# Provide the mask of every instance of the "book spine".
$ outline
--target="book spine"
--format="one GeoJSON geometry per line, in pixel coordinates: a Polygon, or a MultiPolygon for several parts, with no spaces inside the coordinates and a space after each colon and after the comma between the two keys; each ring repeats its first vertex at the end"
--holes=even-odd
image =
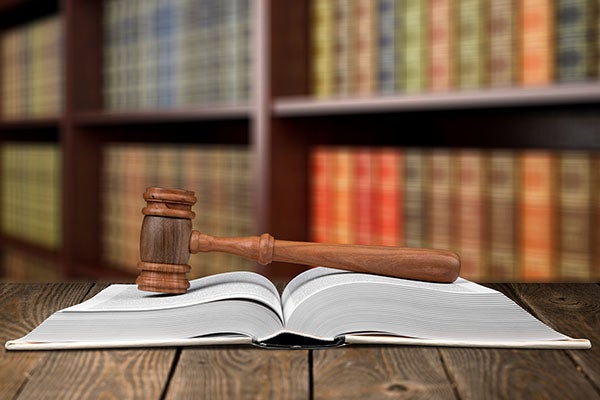
{"type": "Polygon", "coordinates": [[[336,149],[334,164],[334,182],[333,184],[335,189],[334,200],[335,207],[332,227],[333,229],[332,241],[335,243],[352,243],[354,239],[353,227],[355,226],[354,220],[354,206],[352,188],[353,188],[354,168],[352,164],[353,159],[351,149],[345,147],[341,147],[336,149]]]}
{"type": "Polygon", "coordinates": [[[311,217],[311,240],[317,242],[328,242],[330,239],[330,230],[332,222],[331,207],[332,201],[331,174],[330,170],[332,167],[332,153],[327,147],[321,146],[311,150],[311,217]]]}
{"type": "Polygon", "coordinates": [[[401,23],[403,30],[402,36],[404,45],[403,52],[402,69],[404,73],[403,86],[403,91],[409,93],[421,92],[428,87],[428,53],[427,49],[428,45],[428,32],[427,30],[428,6],[427,2],[419,0],[404,0],[404,14],[401,23]]]}
{"type": "Polygon", "coordinates": [[[379,0],[379,18],[378,53],[379,57],[378,64],[378,88],[380,93],[385,94],[390,94],[399,91],[396,85],[397,63],[398,59],[396,52],[398,47],[397,40],[397,24],[396,19],[398,15],[397,7],[400,1],[396,0],[379,0]]]}
{"type": "Polygon", "coordinates": [[[311,16],[312,36],[311,40],[312,48],[312,81],[313,93],[318,97],[330,97],[334,92],[333,65],[334,60],[333,35],[334,25],[333,6],[331,0],[312,0],[311,16]]]}
{"type": "Polygon", "coordinates": [[[355,230],[356,234],[356,244],[362,244],[366,245],[373,244],[374,238],[374,214],[375,210],[374,181],[374,155],[373,149],[366,147],[361,147],[354,151],[355,181],[355,192],[354,190],[356,217],[356,226],[355,230]]]}
{"type": "Polygon", "coordinates": [[[353,45],[353,5],[352,0],[335,0],[334,3],[335,10],[334,11],[335,18],[334,27],[335,34],[334,39],[334,59],[335,69],[334,80],[335,84],[334,89],[335,93],[342,96],[347,96],[354,92],[354,86],[352,71],[353,45]]]}
{"type": "Polygon", "coordinates": [[[488,19],[487,0],[458,0],[457,17],[459,36],[457,47],[458,79],[458,86],[462,89],[477,89],[486,85],[489,79],[488,68],[488,19]]]}
{"type": "Polygon", "coordinates": [[[592,166],[591,159],[588,153],[571,151],[561,153],[559,161],[559,238],[559,277],[563,280],[589,280],[592,276],[592,247],[591,243],[592,237],[592,212],[591,208],[592,200],[591,182],[592,178],[592,166]]]}
{"type": "Polygon", "coordinates": [[[517,12],[515,0],[490,0],[489,11],[490,9],[490,21],[489,50],[490,86],[495,87],[507,87],[515,84],[516,80],[516,63],[515,63],[517,51],[516,46],[516,22],[517,12]]]}
{"type": "Polygon", "coordinates": [[[2,173],[1,191],[2,199],[1,209],[2,213],[1,221],[3,234],[42,246],[51,249],[57,249],[62,243],[60,182],[60,150],[56,144],[36,143],[27,144],[19,143],[4,143],[0,150],[2,173]]]}
{"type": "Polygon", "coordinates": [[[496,281],[505,281],[517,278],[517,233],[516,229],[518,222],[517,216],[516,199],[518,195],[518,173],[515,152],[508,150],[494,150],[489,157],[489,215],[489,253],[490,278],[496,281]]]}
{"type": "Polygon", "coordinates": [[[378,245],[392,246],[396,246],[404,242],[402,227],[403,227],[403,214],[399,206],[403,203],[403,192],[401,189],[401,177],[403,173],[402,153],[396,149],[390,148],[381,148],[376,151],[374,160],[375,164],[375,181],[374,183],[376,200],[374,206],[375,217],[374,220],[376,228],[375,233],[374,243],[378,245]]]}
{"type": "Polygon", "coordinates": [[[453,22],[454,0],[430,0],[429,3],[430,16],[429,21],[429,69],[430,89],[433,91],[447,91],[453,87],[453,65],[452,46],[454,42],[453,22]]]}
{"type": "Polygon", "coordinates": [[[554,2],[551,0],[522,0],[521,5],[521,36],[520,40],[521,58],[521,84],[525,86],[546,85],[552,82],[555,76],[554,43],[555,26],[554,9],[554,2]]]}
{"type": "Polygon", "coordinates": [[[377,15],[376,2],[369,0],[354,0],[354,16],[355,20],[354,41],[354,63],[355,67],[354,78],[356,83],[355,94],[360,95],[370,95],[376,92],[376,78],[377,74],[376,63],[376,52],[377,48],[376,33],[376,21],[377,15]]]}
{"type": "Polygon", "coordinates": [[[469,279],[481,279],[488,276],[487,263],[488,259],[485,249],[487,245],[486,235],[487,229],[486,217],[487,213],[484,193],[487,175],[487,164],[485,156],[478,150],[465,149],[456,152],[454,162],[456,166],[456,183],[455,187],[456,195],[457,231],[457,242],[456,246],[459,250],[461,257],[461,275],[469,279]]]}
{"type": "Polygon", "coordinates": [[[523,152],[520,160],[521,180],[521,193],[520,206],[521,224],[520,233],[521,260],[520,264],[521,270],[521,278],[527,281],[544,281],[556,276],[556,257],[557,239],[556,206],[556,157],[551,151],[540,151],[523,152]]]}
{"type": "Polygon", "coordinates": [[[594,0],[558,0],[556,6],[557,20],[556,33],[557,69],[557,81],[581,81],[589,79],[594,75],[595,70],[594,40],[590,40],[593,36],[593,26],[595,22],[595,13],[594,0]]]}
{"type": "Polygon", "coordinates": [[[426,163],[424,150],[416,148],[409,148],[405,150],[404,179],[404,190],[405,194],[404,209],[404,222],[405,242],[407,247],[425,247],[427,234],[425,224],[427,217],[426,212],[427,206],[425,193],[429,183],[427,177],[426,163]]]}
{"type": "Polygon", "coordinates": [[[432,149],[428,155],[428,159],[430,175],[429,179],[430,183],[427,202],[429,206],[427,212],[427,230],[429,234],[427,247],[450,250],[454,247],[452,242],[453,232],[453,201],[452,194],[454,189],[453,176],[453,167],[450,149],[432,149]]]}

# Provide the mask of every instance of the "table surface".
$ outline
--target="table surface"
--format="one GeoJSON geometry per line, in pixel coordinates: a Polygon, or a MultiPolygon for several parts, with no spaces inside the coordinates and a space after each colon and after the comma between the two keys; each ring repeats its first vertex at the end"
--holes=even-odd
{"type": "Polygon", "coordinates": [[[570,336],[591,339],[591,350],[533,350],[386,346],[352,346],[323,350],[267,350],[243,346],[114,350],[6,352],[3,345],[6,340],[21,337],[54,312],[93,296],[107,285],[89,283],[19,284],[0,282],[0,399],[68,398],[167,399],[193,398],[198,399],[276,398],[289,399],[368,399],[372,398],[515,399],[600,399],[600,284],[488,284],[506,294],[547,324],[570,336]]]}

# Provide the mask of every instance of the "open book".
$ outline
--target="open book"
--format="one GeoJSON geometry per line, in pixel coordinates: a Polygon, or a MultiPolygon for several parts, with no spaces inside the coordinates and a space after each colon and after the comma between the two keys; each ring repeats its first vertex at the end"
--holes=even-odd
{"type": "Polygon", "coordinates": [[[589,340],[569,338],[542,323],[501,293],[460,278],[452,284],[415,281],[315,267],[295,277],[286,287],[281,298],[273,284],[263,276],[250,272],[233,272],[214,275],[192,281],[188,293],[176,296],[139,291],[135,285],[113,284],[85,302],[56,312],[26,336],[6,343],[6,350],[18,350],[202,345],[221,344],[253,344],[264,347],[282,347],[299,348],[336,346],[353,343],[489,347],[565,348],[591,348],[589,340]]]}

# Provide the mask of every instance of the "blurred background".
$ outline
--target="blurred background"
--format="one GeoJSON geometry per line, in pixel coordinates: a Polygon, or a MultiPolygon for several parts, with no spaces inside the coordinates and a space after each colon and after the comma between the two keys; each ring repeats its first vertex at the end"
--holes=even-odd
{"type": "MultiPolygon", "coordinates": [[[[137,274],[144,190],[151,186],[188,189],[196,193],[194,228],[216,236],[245,236],[269,232],[279,239],[451,249],[462,255],[462,276],[476,281],[531,282],[596,281],[600,278],[600,16],[596,0],[270,0],[55,0],[38,4],[32,0],[0,0],[0,280],[5,281],[62,281],[75,279],[132,281],[137,274]]],[[[280,265],[270,268],[259,267],[255,262],[223,254],[192,255],[192,278],[232,270],[256,270],[267,275],[288,278],[303,268],[280,265]]]]}

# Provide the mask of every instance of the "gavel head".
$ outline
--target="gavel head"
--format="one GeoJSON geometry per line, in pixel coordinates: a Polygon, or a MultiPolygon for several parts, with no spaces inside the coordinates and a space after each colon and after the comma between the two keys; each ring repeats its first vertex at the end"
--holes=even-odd
{"type": "Polygon", "coordinates": [[[176,189],[148,188],[143,196],[148,205],[141,211],[144,215],[140,238],[140,261],[138,265],[140,273],[136,281],[140,290],[165,293],[181,294],[186,292],[190,285],[186,275],[192,268],[187,264],[190,256],[189,244],[192,231],[192,220],[196,215],[191,209],[196,200],[194,192],[176,189]]]}

